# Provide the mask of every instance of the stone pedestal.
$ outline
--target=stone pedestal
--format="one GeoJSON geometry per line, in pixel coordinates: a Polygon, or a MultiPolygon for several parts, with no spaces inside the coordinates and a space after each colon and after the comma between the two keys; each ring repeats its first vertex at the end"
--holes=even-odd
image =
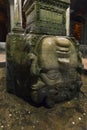
{"type": "Polygon", "coordinates": [[[77,93],[79,93],[81,85],[82,85],[81,76],[80,77],[82,67],[82,63],[79,50],[78,49],[78,43],[77,43],[71,38],[67,37],[42,35],[30,34],[25,37],[24,34],[18,34],[14,33],[14,34],[8,35],[7,44],[7,91],[15,94],[29,101],[31,100],[34,103],[39,105],[43,103],[45,105],[49,107],[53,107],[55,103],[57,103],[61,101],[68,100],[72,99],[77,93]]]}
{"type": "Polygon", "coordinates": [[[40,1],[36,0],[28,0],[30,1],[26,1],[24,5],[25,12],[26,16],[27,26],[27,32],[30,33],[43,34],[58,35],[62,35],[62,36],[66,35],[66,25],[65,27],[66,21],[66,9],[67,9],[69,5],[69,1],[67,1],[67,2],[63,0],[64,1],[59,0],[61,1],[55,0],[52,1],[48,0],[50,1],[38,0],[40,1]]]}

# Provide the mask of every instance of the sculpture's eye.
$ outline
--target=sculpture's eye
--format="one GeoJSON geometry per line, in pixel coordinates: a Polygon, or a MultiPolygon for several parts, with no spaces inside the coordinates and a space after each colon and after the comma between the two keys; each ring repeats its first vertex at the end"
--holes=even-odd
{"type": "Polygon", "coordinates": [[[61,78],[61,75],[59,71],[55,69],[53,70],[51,70],[47,72],[47,77],[54,80],[59,78],[60,76],[61,78]]]}

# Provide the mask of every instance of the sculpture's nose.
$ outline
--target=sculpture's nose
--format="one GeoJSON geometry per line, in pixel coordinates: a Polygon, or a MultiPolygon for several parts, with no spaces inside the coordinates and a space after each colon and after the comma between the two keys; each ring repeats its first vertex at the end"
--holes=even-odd
{"type": "Polygon", "coordinates": [[[57,38],[56,41],[56,52],[58,59],[59,62],[64,62],[62,63],[66,62],[64,63],[69,63],[70,47],[71,43],[70,40],[63,38],[57,38]]]}
{"type": "Polygon", "coordinates": [[[70,48],[68,47],[71,45],[69,40],[65,38],[57,38],[56,41],[56,45],[60,47],[70,48]]]}
{"type": "Polygon", "coordinates": [[[59,37],[56,41],[56,46],[57,44],[56,48],[56,52],[60,54],[62,53],[63,54],[68,54],[70,51],[70,45],[71,45],[69,40],[64,38],[60,38],[59,40],[59,37]]]}

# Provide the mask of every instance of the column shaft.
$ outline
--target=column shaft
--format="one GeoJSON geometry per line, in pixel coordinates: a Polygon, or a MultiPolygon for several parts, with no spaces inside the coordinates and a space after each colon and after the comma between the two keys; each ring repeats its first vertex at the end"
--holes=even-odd
{"type": "Polygon", "coordinates": [[[14,13],[15,17],[14,15],[15,26],[19,26],[22,27],[22,4],[21,0],[14,0],[14,13]]]}

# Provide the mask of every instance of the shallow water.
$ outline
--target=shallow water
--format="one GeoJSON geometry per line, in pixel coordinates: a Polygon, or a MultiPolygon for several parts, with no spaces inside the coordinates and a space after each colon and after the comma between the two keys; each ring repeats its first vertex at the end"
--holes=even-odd
{"type": "Polygon", "coordinates": [[[87,77],[86,75],[82,75],[83,85],[81,89],[82,93],[79,94],[79,97],[77,97],[70,101],[57,104],[52,108],[50,109],[48,109],[42,106],[43,107],[35,107],[31,105],[23,100],[19,98],[14,95],[7,93],[6,91],[5,68],[0,68],[0,130],[87,130],[87,77]]]}

